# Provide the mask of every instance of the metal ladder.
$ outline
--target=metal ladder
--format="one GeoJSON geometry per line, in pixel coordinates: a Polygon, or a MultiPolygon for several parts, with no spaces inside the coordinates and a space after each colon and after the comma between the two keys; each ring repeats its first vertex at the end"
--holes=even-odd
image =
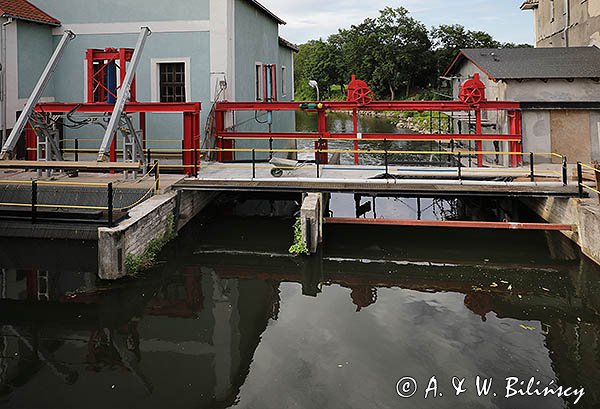
{"type": "Polygon", "coordinates": [[[50,301],[49,292],[49,277],[47,271],[39,271],[37,274],[37,299],[41,301],[50,301]]]}
{"type": "MultiPolygon", "coordinates": [[[[129,115],[123,113],[121,120],[120,132],[121,132],[123,139],[123,161],[126,163],[143,163],[143,173],[147,172],[147,165],[142,142],[142,131],[135,129],[132,119],[129,115]]],[[[133,170],[133,178],[137,178],[137,172],[133,170]]],[[[124,171],[125,178],[127,178],[129,172],[124,171]]]]}
{"type": "MultiPolygon", "coordinates": [[[[124,119],[124,114],[126,105],[130,98],[130,92],[132,83],[136,73],[147,38],[151,35],[151,30],[147,27],[142,27],[138,40],[123,82],[117,96],[117,100],[99,150],[97,161],[102,162],[106,161],[110,148],[112,142],[124,119]]],[[[130,133],[136,139],[137,131],[130,127],[130,133]]]]}
{"type": "MultiPolygon", "coordinates": [[[[43,116],[34,115],[32,115],[31,125],[37,137],[36,151],[38,161],[63,161],[63,155],[60,146],[60,133],[54,121],[43,116]]],[[[52,174],[52,170],[46,170],[46,176],[50,177],[52,174]]],[[[38,177],[42,177],[42,171],[38,169],[38,177]]]]}
{"type": "Polygon", "coordinates": [[[25,128],[27,123],[31,118],[35,108],[43,94],[44,91],[64,54],[66,49],[69,44],[76,36],[72,31],[66,30],[32,92],[23,110],[2,149],[0,153],[0,160],[5,160],[11,157],[18,142],[25,128]]]}

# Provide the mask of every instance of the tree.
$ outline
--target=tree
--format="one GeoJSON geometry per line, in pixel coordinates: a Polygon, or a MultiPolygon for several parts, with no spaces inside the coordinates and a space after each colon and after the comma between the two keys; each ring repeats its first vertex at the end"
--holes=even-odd
{"type": "Polygon", "coordinates": [[[434,27],[431,32],[438,77],[448,68],[460,50],[467,48],[498,48],[502,45],[493,39],[491,35],[482,31],[469,31],[463,25],[442,25],[438,27],[434,27]]]}
{"type": "Polygon", "coordinates": [[[311,41],[300,46],[300,50],[295,60],[295,77],[297,78],[296,93],[303,99],[314,99],[314,91],[308,85],[308,81],[313,80],[318,82],[323,97],[330,97],[331,86],[340,83],[341,73],[342,67],[339,63],[340,58],[339,51],[333,44],[320,39],[311,41]]]}

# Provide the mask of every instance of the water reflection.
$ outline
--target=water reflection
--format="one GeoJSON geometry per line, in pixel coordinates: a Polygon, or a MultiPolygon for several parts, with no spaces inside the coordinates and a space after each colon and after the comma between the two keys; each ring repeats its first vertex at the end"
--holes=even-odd
{"type": "Polygon", "coordinates": [[[506,231],[501,233],[412,230],[330,228],[326,233],[327,243],[320,257],[303,259],[287,256],[291,220],[225,217],[193,224],[163,256],[163,262],[153,271],[135,280],[110,284],[95,281],[92,275],[74,271],[93,271],[78,255],[91,251],[88,245],[62,247],[57,242],[49,253],[41,246],[29,245],[28,258],[18,256],[17,243],[0,243],[0,279],[0,407],[155,407],[212,408],[219,407],[270,408],[461,407],[538,408],[575,407],[558,398],[529,398],[477,397],[474,393],[425,401],[421,395],[404,402],[394,390],[401,376],[411,376],[423,383],[436,374],[444,391],[452,392],[449,381],[454,375],[469,378],[479,375],[502,381],[506,376],[535,377],[545,382],[553,380],[564,386],[585,386],[587,394],[577,407],[593,407],[600,402],[600,318],[598,270],[582,259],[573,260],[573,247],[559,236],[506,231]],[[52,260],[68,260],[65,270],[52,260]]]}

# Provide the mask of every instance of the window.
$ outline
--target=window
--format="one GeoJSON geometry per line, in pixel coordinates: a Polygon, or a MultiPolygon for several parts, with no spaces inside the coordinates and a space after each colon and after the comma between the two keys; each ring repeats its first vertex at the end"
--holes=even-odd
{"type": "Polygon", "coordinates": [[[282,96],[285,97],[287,96],[287,85],[286,70],[286,66],[282,66],[281,69],[281,82],[282,92],[282,96]]]}
{"type": "Polygon", "coordinates": [[[159,63],[159,80],[160,102],[186,102],[186,81],[185,62],[175,62],[173,63],[159,63]]]}
{"type": "Polygon", "coordinates": [[[263,64],[261,63],[256,63],[255,66],[255,92],[256,100],[258,101],[262,101],[263,99],[263,64]]]}

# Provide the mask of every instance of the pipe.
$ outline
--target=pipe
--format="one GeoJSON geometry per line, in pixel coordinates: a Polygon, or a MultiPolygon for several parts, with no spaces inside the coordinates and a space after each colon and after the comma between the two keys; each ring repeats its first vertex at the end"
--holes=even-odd
{"type": "Polygon", "coordinates": [[[570,0],[565,0],[565,25],[563,34],[565,43],[565,47],[569,47],[569,42],[568,31],[570,27],[570,0]]]}
{"type": "Polygon", "coordinates": [[[516,230],[558,231],[574,231],[574,226],[566,224],[532,223],[506,222],[459,221],[437,220],[409,220],[387,219],[369,219],[347,218],[325,218],[323,223],[328,224],[363,225],[396,226],[413,227],[429,227],[485,229],[516,230]]]}
{"type": "MultiPolygon", "coordinates": [[[[531,187],[550,187],[555,188],[559,187],[564,188],[563,182],[505,182],[483,181],[470,181],[423,179],[417,181],[409,179],[358,179],[336,178],[322,178],[318,179],[306,177],[283,177],[278,179],[270,178],[258,178],[253,180],[253,182],[259,182],[282,183],[288,182],[299,183],[310,183],[321,184],[325,183],[338,184],[342,183],[347,184],[380,185],[402,185],[423,186],[428,187],[437,185],[454,186],[473,186],[477,187],[486,186],[531,187]]],[[[241,183],[248,182],[249,178],[229,178],[227,179],[215,179],[220,182],[235,183],[241,183]]],[[[197,178],[198,182],[216,180],[209,177],[203,178],[197,178]]]]}
{"type": "Polygon", "coordinates": [[[8,20],[2,24],[0,32],[0,105],[0,138],[3,146],[7,138],[7,102],[6,100],[7,96],[6,87],[6,70],[7,62],[6,27],[13,22],[13,18],[8,18],[8,20]]]}

